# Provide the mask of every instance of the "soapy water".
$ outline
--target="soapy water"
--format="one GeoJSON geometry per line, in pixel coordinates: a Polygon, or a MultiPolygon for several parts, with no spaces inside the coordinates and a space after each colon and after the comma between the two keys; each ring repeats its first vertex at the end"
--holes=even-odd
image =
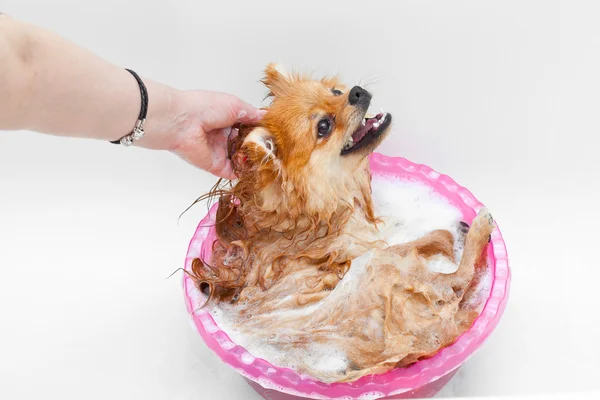
{"type": "MultiPolygon", "coordinates": [[[[401,244],[415,240],[434,230],[445,229],[453,234],[455,241],[454,253],[458,262],[462,254],[465,231],[461,223],[462,213],[428,186],[422,183],[402,181],[394,178],[373,176],[372,187],[372,196],[376,213],[384,222],[380,230],[379,237],[390,245],[401,244]]],[[[209,311],[220,328],[225,331],[233,342],[243,347],[253,356],[266,360],[275,366],[295,369],[299,362],[314,366],[324,373],[345,371],[350,364],[342,350],[330,345],[314,343],[307,347],[282,350],[281,346],[269,344],[281,343],[287,333],[283,330],[273,334],[270,340],[256,338],[246,332],[241,332],[235,327],[242,323],[234,305],[220,303],[211,307],[209,311]]],[[[279,314],[287,317],[308,315],[319,307],[325,306],[348,299],[353,291],[359,290],[361,279],[372,256],[372,252],[368,252],[352,261],[351,268],[325,300],[301,308],[276,310],[271,314],[274,318],[279,314]]],[[[491,272],[486,268],[476,280],[475,295],[465,300],[465,304],[479,313],[488,297],[491,284],[491,272]]],[[[446,274],[455,272],[458,266],[443,256],[434,256],[426,264],[431,271],[446,274]]],[[[375,335],[381,334],[375,326],[365,326],[365,329],[375,335]]]]}
{"type": "MultiPolygon", "coordinates": [[[[271,336],[270,340],[264,341],[242,332],[235,328],[242,323],[237,315],[235,305],[222,303],[211,308],[211,314],[220,327],[229,335],[231,340],[240,345],[257,357],[264,359],[277,366],[294,369],[299,360],[308,365],[318,365],[321,373],[340,373],[348,368],[349,362],[342,350],[334,347],[318,343],[313,343],[307,347],[294,349],[290,351],[282,351],[280,346],[270,344],[269,342],[280,343],[288,332],[281,330],[271,336]]],[[[326,299],[327,304],[335,303],[350,295],[354,291],[359,290],[360,281],[368,262],[371,258],[372,252],[369,252],[353,260],[352,266],[341,281],[326,299]]],[[[271,317],[298,317],[310,314],[324,304],[320,302],[301,308],[276,310],[271,313],[271,317]]]]}
{"type": "MultiPolygon", "coordinates": [[[[437,229],[445,229],[453,233],[456,244],[455,255],[459,260],[462,253],[462,247],[458,233],[461,213],[446,200],[427,186],[418,182],[402,181],[394,178],[373,176],[372,185],[372,196],[376,214],[382,218],[385,223],[380,237],[390,245],[405,243],[421,238],[426,234],[437,229]]],[[[439,272],[452,273],[457,267],[450,264],[451,270],[444,270],[439,272]]]]}

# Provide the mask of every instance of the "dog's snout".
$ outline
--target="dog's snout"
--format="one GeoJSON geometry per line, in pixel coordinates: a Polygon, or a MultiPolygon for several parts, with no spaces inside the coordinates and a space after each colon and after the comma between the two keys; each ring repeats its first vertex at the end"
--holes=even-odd
{"type": "Polygon", "coordinates": [[[348,101],[350,105],[359,105],[367,107],[370,103],[371,97],[372,97],[370,93],[361,87],[356,86],[351,89],[349,94],[348,101]]]}

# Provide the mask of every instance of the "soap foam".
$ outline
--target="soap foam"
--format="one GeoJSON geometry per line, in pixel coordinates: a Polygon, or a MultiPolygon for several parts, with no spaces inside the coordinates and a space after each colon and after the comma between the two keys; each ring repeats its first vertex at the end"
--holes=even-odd
{"type": "MultiPolygon", "coordinates": [[[[376,214],[385,221],[378,236],[390,245],[401,244],[417,239],[434,230],[443,229],[450,231],[455,237],[455,255],[459,261],[462,254],[463,246],[459,223],[462,217],[461,212],[426,184],[403,181],[394,178],[373,176],[372,187],[372,195],[376,214]]],[[[252,356],[264,359],[276,366],[294,369],[301,364],[311,365],[325,374],[343,371],[348,367],[348,360],[342,350],[330,345],[326,346],[315,343],[303,348],[288,348],[283,350],[270,344],[268,339],[261,339],[242,333],[233,327],[241,322],[234,305],[222,303],[211,307],[210,311],[217,324],[227,333],[233,342],[245,348],[252,356]]],[[[367,264],[371,258],[373,252],[368,252],[352,261],[350,269],[329,296],[322,301],[303,308],[276,310],[270,315],[285,317],[306,315],[314,312],[317,307],[326,307],[330,304],[338,304],[348,298],[353,291],[359,290],[359,286],[367,264]]],[[[488,295],[491,284],[491,274],[487,271],[481,277],[475,291],[479,294],[470,299],[470,306],[480,311],[488,295]]],[[[427,266],[433,271],[441,273],[454,273],[457,267],[449,260],[441,256],[437,256],[430,259],[427,266]]],[[[278,335],[271,338],[275,343],[278,337],[287,334],[279,331],[278,335]]]]}
{"type": "MultiPolygon", "coordinates": [[[[221,303],[212,307],[210,312],[218,325],[229,335],[230,339],[247,350],[254,356],[264,359],[277,366],[295,369],[296,365],[303,364],[317,366],[323,374],[340,373],[348,368],[349,362],[342,350],[331,346],[315,343],[303,348],[291,348],[284,351],[277,347],[270,344],[268,340],[262,340],[239,331],[235,326],[241,322],[235,310],[235,306],[221,303]]],[[[324,301],[301,308],[276,310],[270,314],[271,316],[290,317],[310,314],[319,307],[325,307],[329,304],[338,304],[359,288],[360,281],[374,252],[370,251],[353,260],[351,268],[332,292],[324,301]]],[[[278,342],[278,336],[274,334],[271,340],[278,342]]],[[[288,332],[280,331],[279,336],[284,336],[288,332]]]]}
{"type": "Polygon", "coordinates": [[[372,196],[376,214],[382,217],[385,223],[381,231],[382,237],[390,245],[405,243],[418,239],[428,233],[437,229],[446,229],[453,233],[457,232],[457,227],[462,215],[459,210],[425,184],[407,181],[402,181],[394,178],[374,176],[372,182],[372,196]]]}

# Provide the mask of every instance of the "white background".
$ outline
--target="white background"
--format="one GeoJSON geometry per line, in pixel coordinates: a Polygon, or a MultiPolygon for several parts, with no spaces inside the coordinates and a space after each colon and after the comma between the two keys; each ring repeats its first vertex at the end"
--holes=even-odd
{"type": "MultiPolygon", "coordinates": [[[[276,60],[291,68],[341,74],[349,84],[377,80],[369,88],[374,94],[374,105],[394,114],[395,130],[379,151],[429,165],[471,189],[492,211],[506,238],[514,280],[508,308],[495,333],[443,391],[443,395],[480,396],[579,392],[598,389],[600,374],[600,274],[598,265],[600,92],[600,6],[592,1],[393,1],[288,1],[114,0],[0,0],[0,12],[50,28],[112,61],[146,76],[182,88],[203,88],[231,92],[258,106],[266,93],[258,83],[265,63],[276,60]]],[[[213,184],[213,178],[166,153],[122,148],[101,142],[58,138],[22,132],[0,134],[0,399],[258,399],[245,383],[206,349],[191,328],[184,306],[179,276],[165,278],[183,263],[187,244],[206,208],[193,209],[177,223],[178,213],[213,184]]]]}

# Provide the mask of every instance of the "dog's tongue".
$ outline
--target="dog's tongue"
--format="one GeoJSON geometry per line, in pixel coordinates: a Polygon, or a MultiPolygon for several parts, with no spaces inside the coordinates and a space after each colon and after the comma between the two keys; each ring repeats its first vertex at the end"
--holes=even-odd
{"type": "Polygon", "coordinates": [[[360,126],[359,129],[352,134],[353,142],[357,143],[364,138],[364,137],[371,128],[373,128],[373,124],[378,120],[375,118],[367,118],[364,126],[360,126]]]}

